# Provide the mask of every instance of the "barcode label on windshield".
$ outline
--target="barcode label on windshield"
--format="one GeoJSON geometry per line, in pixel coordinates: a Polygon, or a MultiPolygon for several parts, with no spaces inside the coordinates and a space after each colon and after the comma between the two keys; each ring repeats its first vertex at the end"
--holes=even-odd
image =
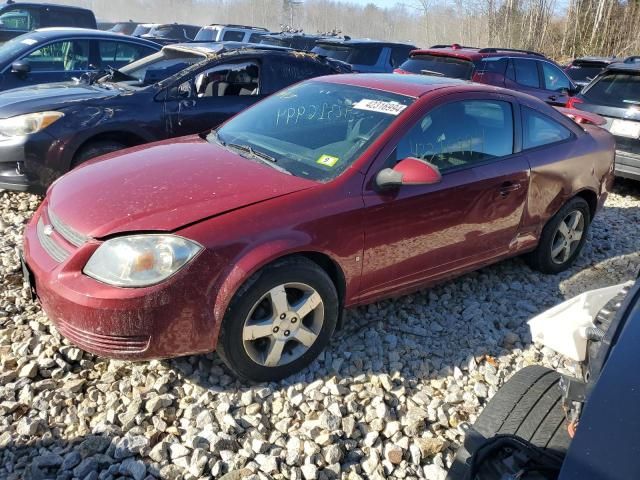
{"type": "Polygon", "coordinates": [[[381,101],[369,99],[362,99],[353,106],[354,109],[364,110],[371,111],[388,114],[396,116],[400,114],[408,106],[395,102],[391,102],[381,101]]]}

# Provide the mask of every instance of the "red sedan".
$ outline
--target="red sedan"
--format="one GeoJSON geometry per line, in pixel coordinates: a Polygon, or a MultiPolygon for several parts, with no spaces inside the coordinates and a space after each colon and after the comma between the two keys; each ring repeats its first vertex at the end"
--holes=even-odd
{"type": "Polygon", "coordinates": [[[612,177],[615,144],[609,132],[592,125],[580,124],[533,97],[503,89],[438,77],[360,74],[329,77],[304,82],[272,96],[234,118],[206,137],[185,137],[117,152],[72,171],[54,184],[26,230],[23,248],[27,269],[43,308],[64,336],[86,350],[104,356],[137,360],[178,356],[217,350],[236,376],[259,381],[286,377],[307,365],[324,349],[340,322],[342,309],[411,291],[509,257],[526,253],[532,267],[552,274],[568,268],[579,254],[592,218],[604,203],[612,177]]]}

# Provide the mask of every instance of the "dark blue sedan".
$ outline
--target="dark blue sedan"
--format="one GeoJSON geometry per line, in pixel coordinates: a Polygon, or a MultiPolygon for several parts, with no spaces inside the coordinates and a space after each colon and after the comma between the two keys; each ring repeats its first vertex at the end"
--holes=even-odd
{"type": "Polygon", "coordinates": [[[161,46],[151,41],[97,30],[74,28],[47,28],[33,31],[10,40],[0,47],[0,90],[4,90],[36,84],[73,80],[88,72],[105,70],[112,67],[117,69],[160,50],[161,46]]]}

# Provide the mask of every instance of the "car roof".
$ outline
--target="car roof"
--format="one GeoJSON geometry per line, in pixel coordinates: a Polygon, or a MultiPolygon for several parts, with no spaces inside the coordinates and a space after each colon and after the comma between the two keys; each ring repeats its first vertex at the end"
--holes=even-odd
{"type": "Polygon", "coordinates": [[[248,30],[268,32],[267,28],[261,27],[249,26],[245,25],[233,24],[209,24],[211,25],[206,25],[201,28],[207,29],[211,29],[216,27],[231,28],[248,30]]]}
{"type": "Polygon", "coordinates": [[[93,13],[92,10],[85,8],[76,6],[55,4],[51,3],[22,2],[7,2],[0,4],[0,9],[9,6],[23,6],[28,7],[47,8],[64,9],[80,11],[89,12],[93,13]]]}
{"type": "Polygon", "coordinates": [[[383,91],[417,98],[435,90],[447,87],[457,87],[469,85],[478,86],[480,90],[495,91],[497,87],[492,87],[463,80],[445,77],[421,75],[404,75],[357,73],[359,74],[344,74],[325,77],[319,77],[311,81],[320,79],[325,82],[355,86],[383,91]]]}
{"type": "Polygon", "coordinates": [[[506,56],[513,57],[533,57],[544,59],[547,58],[541,53],[528,50],[524,50],[495,47],[487,47],[483,48],[464,46],[457,44],[451,45],[435,45],[426,49],[418,49],[411,52],[411,56],[422,55],[427,55],[446,56],[459,58],[473,61],[489,57],[502,57],[506,56]]]}
{"type": "Polygon", "coordinates": [[[346,36],[344,37],[325,37],[318,41],[319,44],[351,45],[360,45],[383,46],[405,46],[415,48],[413,44],[402,42],[395,42],[379,40],[367,38],[353,38],[346,36]]]}
{"type": "Polygon", "coordinates": [[[220,42],[198,42],[180,43],[166,46],[162,49],[172,49],[184,51],[190,51],[208,56],[214,56],[223,53],[238,50],[258,52],[275,51],[296,51],[286,47],[240,42],[222,41],[220,42]]]}
{"type": "Polygon", "coordinates": [[[582,57],[578,57],[573,60],[573,62],[581,62],[604,63],[609,64],[621,61],[621,59],[614,57],[591,56],[584,56],[582,57]]]}
{"type": "Polygon", "coordinates": [[[69,27],[49,27],[45,28],[40,28],[24,34],[21,36],[38,36],[43,41],[51,40],[61,38],[65,38],[71,35],[81,35],[84,37],[107,38],[120,39],[120,40],[125,39],[158,46],[159,45],[151,41],[135,37],[131,37],[113,32],[92,29],[69,27]]]}
{"type": "Polygon", "coordinates": [[[605,72],[609,71],[630,72],[640,72],[640,63],[633,63],[618,62],[610,64],[606,67],[605,72]]]}

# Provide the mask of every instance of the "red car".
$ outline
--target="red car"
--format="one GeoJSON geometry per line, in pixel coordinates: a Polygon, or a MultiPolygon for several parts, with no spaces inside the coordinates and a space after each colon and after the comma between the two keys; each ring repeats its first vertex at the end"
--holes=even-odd
{"type": "Polygon", "coordinates": [[[279,92],[230,120],[207,137],[191,136],[123,150],[80,167],[56,181],[26,230],[24,244],[26,268],[46,313],[69,340],[95,354],[124,359],[162,358],[217,350],[235,375],[256,381],[282,378],[308,365],[323,349],[340,323],[343,308],[403,294],[525,252],[532,266],[544,272],[557,273],[571,266],[585,241],[590,221],[604,202],[612,178],[614,150],[612,135],[598,127],[577,123],[539,100],[516,92],[457,80],[424,76],[359,74],[324,77],[279,92]]]}
{"type": "Polygon", "coordinates": [[[559,65],[543,55],[534,51],[503,48],[479,48],[454,45],[436,45],[428,49],[413,50],[410,56],[394,73],[413,73],[453,77],[507,88],[530,94],[552,105],[565,106],[570,96],[576,94],[580,89],[562,69],[559,65]]]}

